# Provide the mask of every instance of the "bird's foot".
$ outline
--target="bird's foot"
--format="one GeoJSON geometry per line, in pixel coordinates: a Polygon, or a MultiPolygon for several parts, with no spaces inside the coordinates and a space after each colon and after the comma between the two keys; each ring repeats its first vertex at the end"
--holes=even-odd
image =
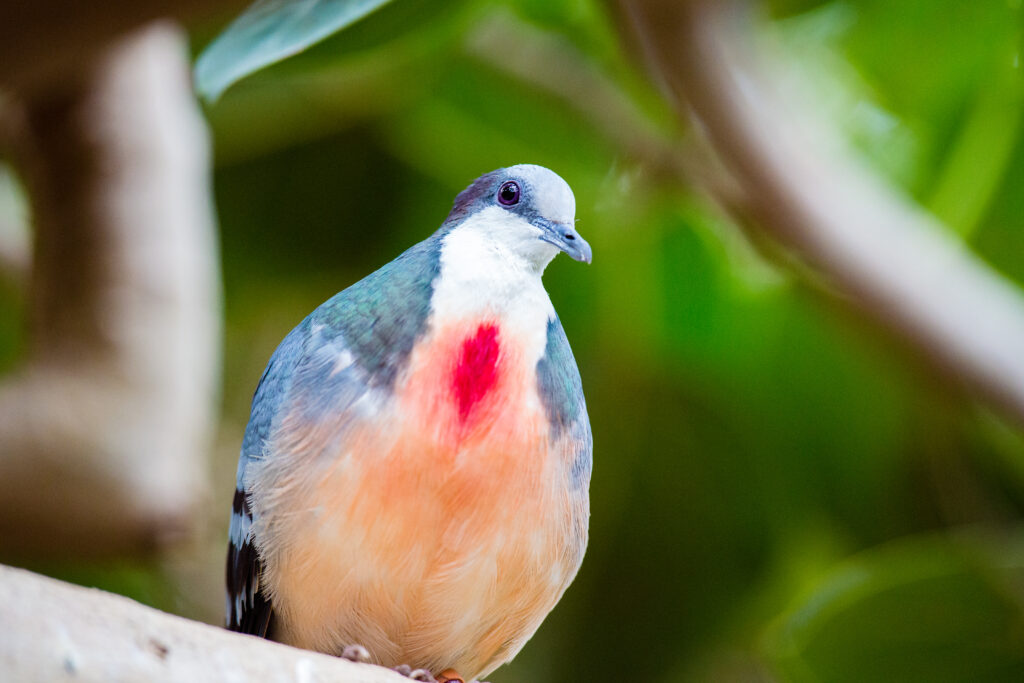
{"type": "Polygon", "coordinates": [[[352,644],[345,647],[341,653],[341,657],[350,661],[361,663],[371,663],[371,658],[369,652],[366,648],[361,645],[356,644],[352,644]]]}
{"type": "MultiPolygon", "coordinates": [[[[465,679],[453,669],[447,669],[437,676],[437,683],[467,683],[465,679]]],[[[475,680],[467,682],[470,683],[487,683],[482,681],[475,680]]]]}
{"type": "MultiPolygon", "coordinates": [[[[365,647],[357,644],[352,644],[344,648],[341,654],[342,658],[355,662],[362,663],[371,663],[371,658],[369,652],[365,647]]],[[[413,680],[428,683],[437,683],[436,679],[425,669],[413,669],[408,665],[403,664],[394,668],[395,671],[413,680]]]]}
{"type": "Polygon", "coordinates": [[[403,664],[393,668],[396,672],[413,680],[428,683],[436,683],[436,680],[428,670],[424,669],[412,669],[409,665],[403,664]]]}

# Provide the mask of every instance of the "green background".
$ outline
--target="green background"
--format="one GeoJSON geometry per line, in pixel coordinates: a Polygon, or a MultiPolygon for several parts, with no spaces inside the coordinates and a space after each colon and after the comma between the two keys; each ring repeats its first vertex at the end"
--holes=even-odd
{"type": "MultiPolygon", "coordinates": [[[[492,674],[491,681],[1024,681],[1024,439],[1021,432],[937,377],[916,349],[867,322],[857,307],[763,253],[697,191],[663,175],[589,115],[602,99],[559,95],[514,72],[480,35],[495,28],[525,46],[555,50],[551,73],[596,73],[665,148],[687,150],[687,136],[636,63],[623,52],[608,8],[590,0],[454,1],[399,0],[305,53],[243,80],[207,109],[215,146],[215,195],[221,231],[225,322],[223,417],[206,549],[158,568],[132,562],[52,569],[63,576],[112,587],[168,609],[216,621],[234,465],[252,391],[273,348],[312,308],[430,234],[443,220],[456,193],[482,172],[514,163],[541,163],[562,175],[576,191],[578,228],[594,249],[592,266],[557,258],[544,277],[580,365],[595,439],[590,548],[577,581],[516,661],[492,674]]],[[[753,36],[877,173],[942,219],[954,235],[1018,286],[1024,282],[1024,149],[1019,136],[1023,103],[1020,65],[1022,14],[1019,0],[774,2],[754,6],[753,36]]],[[[200,49],[222,26],[194,26],[193,48],[200,49]]]]}

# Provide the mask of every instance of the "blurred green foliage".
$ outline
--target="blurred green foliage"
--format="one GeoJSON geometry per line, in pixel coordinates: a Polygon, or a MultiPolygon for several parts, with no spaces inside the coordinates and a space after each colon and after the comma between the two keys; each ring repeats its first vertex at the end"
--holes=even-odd
{"type": "MultiPolygon", "coordinates": [[[[444,217],[454,194],[484,170],[519,162],[543,163],[565,176],[577,193],[579,229],[595,248],[592,268],[557,259],[544,278],[581,365],[596,441],[591,546],[578,579],[528,648],[493,681],[657,680],[926,681],[1021,680],[1024,676],[1024,604],[1020,517],[1024,504],[1024,438],[934,376],[915,350],[866,323],[844,301],[769,261],[701,197],[663,175],[590,114],[605,102],[567,99],[514,67],[541,54],[559,56],[544,67],[569,79],[581,68],[601,76],[668,148],[685,138],[653,87],[625,54],[606,7],[591,0],[429,3],[401,0],[308,51],[241,82],[209,111],[217,149],[216,191],[222,227],[227,313],[225,414],[234,425],[245,423],[250,392],[275,344],[311,308],[432,232],[444,217]],[[506,36],[519,51],[488,53],[487,30],[506,36]]],[[[876,171],[931,210],[993,266],[1020,284],[1024,279],[1021,21],[1020,2],[781,2],[757,6],[756,32],[797,85],[876,171]]]]}
{"type": "Polygon", "coordinates": [[[930,537],[891,544],[844,561],[767,635],[767,651],[771,653],[789,681],[954,681],[977,680],[992,681],[1019,680],[1024,669],[1024,650],[1021,646],[1024,622],[1018,598],[1024,548],[1018,543],[967,541],[942,537],[930,537]]]}
{"type": "MultiPolygon", "coordinates": [[[[593,115],[611,92],[629,104],[636,125],[676,151],[687,136],[618,42],[613,18],[598,0],[452,1],[396,0],[332,38],[240,82],[208,109],[216,150],[215,192],[221,224],[226,313],[224,419],[230,442],[217,471],[231,472],[255,384],[274,346],[310,309],[431,233],[446,215],[455,194],[480,173],[517,162],[542,163],[564,176],[576,192],[580,231],[594,247],[593,267],[557,258],[544,277],[581,367],[595,438],[591,546],[577,581],[528,647],[492,681],[1024,681],[1024,436],[937,378],[915,349],[869,325],[841,298],[767,258],[701,196],[672,180],[593,115]],[[539,56],[546,76],[597,75],[611,90],[589,97],[565,97],[514,67],[539,56]]],[[[783,77],[806,94],[876,172],[947,222],[949,230],[1005,276],[1024,285],[1024,150],[1020,138],[1024,90],[1020,63],[1022,12],[1020,0],[774,1],[756,5],[755,35],[784,67],[783,77]]],[[[103,581],[154,604],[175,604],[128,568],[103,581]]],[[[230,483],[225,479],[218,535],[226,539],[230,483]]],[[[220,27],[195,28],[198,48],[220,27]]]]}

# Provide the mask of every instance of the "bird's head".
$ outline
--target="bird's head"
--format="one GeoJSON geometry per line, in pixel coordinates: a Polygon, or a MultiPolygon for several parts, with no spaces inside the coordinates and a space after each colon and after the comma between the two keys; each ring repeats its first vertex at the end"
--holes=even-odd
{"type": "Polygon", "coordinates": [[[456,230],[474,231],[491,244],[517,255],[541,271],[561,250],[575,260],[590,263],[592,258],[591,246],[575,230],[575,198],[569,186],[560,176],[541,166],[523,164],[497,170],[480,177],[458,196],[445,224],[456,230]]]}

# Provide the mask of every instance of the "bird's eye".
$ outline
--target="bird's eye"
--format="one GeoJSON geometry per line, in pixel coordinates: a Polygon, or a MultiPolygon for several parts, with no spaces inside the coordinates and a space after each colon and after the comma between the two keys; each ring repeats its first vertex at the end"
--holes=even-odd
{"type": "Polygon", "coordinates": [[[521,193],[518,183],[511,181],[507,181],[500,186],[497,196],[499,203],[506,206],[510,206],[518,203],[521,193]]]}

